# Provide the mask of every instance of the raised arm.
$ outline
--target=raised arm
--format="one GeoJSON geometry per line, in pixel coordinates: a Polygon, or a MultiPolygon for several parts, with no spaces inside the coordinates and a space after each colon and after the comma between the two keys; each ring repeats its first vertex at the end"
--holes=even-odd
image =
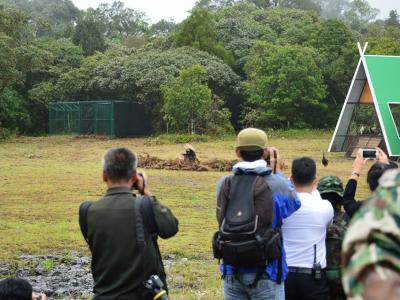
{"type": "Polygon", "coordinates": [[[359,152],[353,164],[352,172],[345,189],[343,196],[343,206],[346,213],[351,217],[352,217],[355,212],[360,208],[361,202],[356,201],[355,197],[357,186],[357,182],[359,178],[361,172],[367,160],[363,158],[361,153],[359,152]]]}

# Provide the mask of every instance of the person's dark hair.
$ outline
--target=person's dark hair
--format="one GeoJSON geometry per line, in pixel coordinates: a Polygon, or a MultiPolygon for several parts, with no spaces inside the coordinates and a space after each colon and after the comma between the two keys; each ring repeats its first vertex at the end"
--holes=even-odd
{"type": "Polygon", "coordinates": [[[29,282],[23,279],[17,278],[8,278],[1,281],[0,282],[0,299],[15,300],[31,300],[32,298],[32,287],[29,282]]]}
{"type": "Polygon", "coordinates": [[[107,175],[109,179],[114,181],[121,180],[128,180],[135,174],[137,166],[137,160],[136,155],[126,148],[113,148],[108,150],[104,156],[103,161],[103,169],[107,175]]]}
{"type": "Polygon", "coordinates": [[[244,150],[240,150],[240,154],[243,160],[249,162],[251,162],[262,159],[264,152],[263,148],[259,150],[250,150],[252,151],[244,150]]]}
{"type": "Polygon", "coordinates": [[[330,202],[334,209],[336,209],[336,207],[338,204],[342,205],[342,200],[343,200],[341,196],[334,192],[328,192],[326,193],[321,193],[321,198],[330,202]]]}
{"type": "Polygon", "coordinates": [[[379,182],[378,182],[380,178],[386,170],[392,169],[396,169],[398,168],[397,164],[394,163],[386,164],[378,162],[374,164],[373,164],[369,170],[368,173],[367,178],[367,182],[371,191],[375,191],[379,184],[379,182]]]}
{"type": "Polygon", "coordinates": [[[306,186],[312,183],[316,176],[316,165],[314,160],[308,157],[302,157],[294,160],[292,164],[292,177],[295,184],[302,186],[306,186]]]}

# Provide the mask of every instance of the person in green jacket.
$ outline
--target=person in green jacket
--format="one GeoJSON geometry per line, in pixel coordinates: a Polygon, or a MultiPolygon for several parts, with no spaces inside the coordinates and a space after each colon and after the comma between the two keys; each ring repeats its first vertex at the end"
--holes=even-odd
{"type": "Polygon", "coordinates": [[[178,231],[178,221],[167,207],[160,204],[150,191],[146,176],[142,173],[137,173],[137,157],[127,148],[114,148],[107,151],[103,159],[103,180],[106,184],[108,189],[103,197],[89,206],[85,215],[87,233],[85,237],[92,254],[92,271],[94,282],[94,299],[98,300],[107,299],[128,299],[132,300],[147,299],[152,299],[143,283],[152,275],[158,275],[166,285],[165,274],[156,240],[158,236],[165,239],[174,236],[178,231]],[[150,214],[144,215],[140,208],[141,218],[139,218],[135,203],[139,198],[132,194],[132,189],[138,190],[139,194],[146,197],[150,207],[150,214]],[[138,240],[140,223],[143,225],[144,245],[138,240]],[[151,230],[147,224],[153,224],[151,230]],[[138,218],[143,220],[138,224],[138,218]]]}

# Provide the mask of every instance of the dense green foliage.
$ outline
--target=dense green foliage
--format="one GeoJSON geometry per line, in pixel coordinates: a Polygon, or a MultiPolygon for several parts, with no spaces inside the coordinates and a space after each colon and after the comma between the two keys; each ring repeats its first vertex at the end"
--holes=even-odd
{"type": "Polygon", "coordinates": [[[245,67],[248,78],[246,89],[249,95],[248,104],[249,111],[245,116],[246,124],[261,127],[304,127],[311,126],[316,127],[325,125],[319,116],[325,111],[326,107],[321,101],[326,96],[326,88],[323,82],[323,77],[319,66],[321,62],[317,61],[318,56],[314,49],[298,46],[276,46],[263,42],[258,42],[253,48],[248,62],[245,67]]]}
{"type": "Polygon", "coordinates": [[[169,85],[163,86],[162,90],[165,101],[162,110],[167,127],[175,132],[187,132],[192,134],[199,133],[219,133],[229,131],[229,119],[230,115],[229,110],[220,107],[222,103],[218,98],[213,98],[212,92],[207,85],[207,69],[203,66],[195,65],[189,68],[181,70],[179,77],[173,80],[169,85]]]}
{"type": "Polygon", "coordinates": [[[375,20],[378,12],[364,0],[199,0],[187,18],[177,25],[173,20],[163,20],[151,25],[143,12],[126,7],[119,1],[83,11],[78,10],[70,0],[0,0],[0,136],[11,131],[26,134],[41,134],[47,131],[47,106],[50,101],[81,101],[107,99],[136,101],[142,103],[151,115],[154,131],[162,132],[217,134],[246,125],[253,125],[272,128],[332,128],[336,121],[358,59],[356,41],[369,41],[368,53],[400,55],[400,26],[398,13],[393,10],[386,20],[375,20]]]}

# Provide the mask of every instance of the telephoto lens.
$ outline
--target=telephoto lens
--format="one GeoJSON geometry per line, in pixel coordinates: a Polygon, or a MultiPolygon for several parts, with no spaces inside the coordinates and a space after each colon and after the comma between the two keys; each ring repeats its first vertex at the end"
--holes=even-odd
{"type": "Polygon", "coordinates": [[[151,291],[152,296],[152,300],[169,300],[166,290],[163,289],[164,285],[161,279],[156,275],[151,275],[148,280],[144,283],[144,286],[150,291],[151,291]]]}

